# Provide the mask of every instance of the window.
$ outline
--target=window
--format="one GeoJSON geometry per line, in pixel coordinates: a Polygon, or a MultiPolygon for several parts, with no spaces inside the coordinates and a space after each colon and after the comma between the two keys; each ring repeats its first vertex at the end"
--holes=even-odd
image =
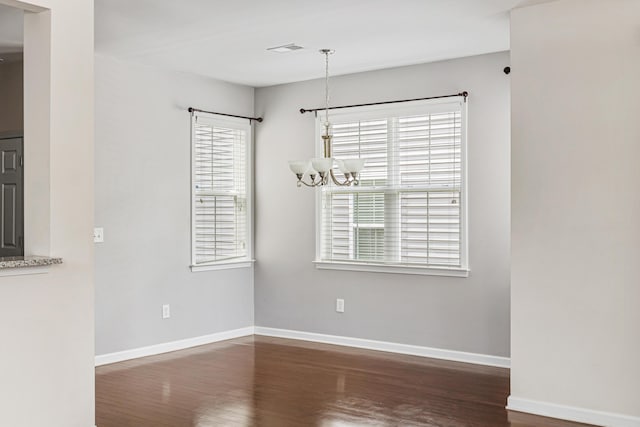
{"type": "MultiPolygon", "coordinates": [[[[466,105],[464,97],[369,107],[357,107],[346,110],[337,110],[332,114],[333,158],[366,158],[365,168],[360,175],[360,185],[351,187],[340,187],[331,184],[321,188],[318,195],[317,248],[316,265],[320,268],[462,276],[467,276],[466,184],[466,105]]],[[[317,118],[317,135],[321,133],[322,117],[317,118]]]]}
{"type": "Polygon", "coordinates": [[[250,121],[243,119],[237,119],[197,112],[192,117],[192,265],[192,271],[236,267],[251,266],[251,226],[252,222],[251,193],[251,150],[252,131],[250,121]]]}

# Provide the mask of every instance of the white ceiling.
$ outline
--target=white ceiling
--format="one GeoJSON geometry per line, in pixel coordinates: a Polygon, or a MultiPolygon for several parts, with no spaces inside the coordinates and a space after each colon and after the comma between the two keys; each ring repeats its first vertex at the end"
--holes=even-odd
{"type": "MultiPolygon", "coordinates": [[[[294,0],[95,0],[95,45],[99,53],[152,65],[258,87],[323,77],[325,60],[317,51],[324,47],[337,51],[331,58],[331,75],[337,75],[447,59],[505,50],[509,49],[509,11],[514,7],[550,0],[328,0],[322,1],[294,0]],[[266,48],[295,42],[306,49],[286,53],[267,52],[266,48]]],[[[19,50],[22,42],[22,20],[16,17],[17,10],[0,5],[0,52],[19,50]]]]}

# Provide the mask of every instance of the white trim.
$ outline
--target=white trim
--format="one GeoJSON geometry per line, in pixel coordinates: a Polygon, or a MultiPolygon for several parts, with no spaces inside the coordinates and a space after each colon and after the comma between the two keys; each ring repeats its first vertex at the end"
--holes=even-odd
{"type": "Polygon", "coordinates": [[[191,200],[190,204],[191,240],[191,263],[190,267],[192,271],[220,270],[224,269],[249,267],[253,264],[254,248],[254,185],[253,181],[254,145],[255,134],[252,120],[236,117],[232,117],[200,111],[193,111],[191,115],[190,126],[191,133],[190,138],[190,174],[191,178],[190,185],[190,194],[191,200]],[[196,225],[195,212],[196,194],[194,186],[195,178],[195,146],[194,142],[195,134],[195,126],[198,119],[212,126],[225,126],[244,131],[246,135],[245,148],[246,157],[245,161],[246,173],[246,247],[245,264],[224,266],[225,261],[213,264],[203,265],[196,264],[196,248],[195,233],[196,225]]]}
{"type": "Polygon", "coordinates": [[[459,277],[469,277],[469,269],[461,268],[447,268],[427,267],[403,265],[394,265],[367,263],[349,262],[344,262],[314,261],[316,268],[321,269],[355,271],[370,272],[424,275],[459,277]]]}
{"type": "MultiPolygon", "coordinates": [[[[323,211],[323,194],[332,193],[349,193],[380,192],[389,195],[407,191],[430,191],[431,187],[423,188],[413,188],[399,187],[390,179],[391,184],[382,188],[336,187],[316,187],[315,230],[316,268],[346,271],[362,271],[366,272],[461,277],[469,277],[469,216],[468,209],[469,201],[468,170],[469,166],[467,157],[468,145],[468,105],[466,97],[460,95],[445,98],[409,101],[402,104],[381,104],[370,106],[351,107],[330,112],[335,124],[336,119],[341,122],[381,119],[390,119],[390,117],[420,115],[451,111],[459,108],[460,114],[461,152],[461,188],[455,188],[459,191],[460,201],[460,267],[446,268],[435,266],[412,266],[398,263],[376,264],[357,260],[337,261],[322,259],[323,237],[322,219],[323,211]]],[[[324,117],[317,113],[315,121],[315,153],[319,156],[323,155],[324,142],[322,137],[324,117]]],[[[396,152],[389,143],[387,149],[396,152]]],[[[385,212],[385,226],[389,216],[385,212]]],[[[392,218],[393,222],[397,222],[398,218],[392,218]]],[[[396,174],[389,170],[392,177],[396,174]]],[[[400,248],[400,240],[396,245],[400,248]]],[[[388,166],[394,165],[392,161],[388,166]]],[[[445,190],[453,191],[453,188],[445,190]]],[[[388,152],[387,157],[391,157],[388,152]]]]}
{"type": "Polygon", "coordinates": [[[330,344],[388,352],[426,357],[453,361],[505,368],[510,368],[510,359],[505,357],[434,348],[364,339],[307,332],[255,326],[255,335],[259,335],[300,340],[330,344]]]}
{"type": "Polygon", "coordinates": [[[315,342],[394,353],[418,356],[453,361],[505,368],[510,368],[510,358],[504,357],[419,346],[349,337],[331,335],[300,331],[254,326],[241,328],[212,334],[112,353],[95,356],[95,366],[100,366],[189,348],[235,338],[253,335],[259,335],[315,342]]]}
{"type": "MultiPolygon", "coordinates": [[[[389,111],[393,111],[393,114],[404,115],[412,115],[431,114],[443,112],[449,112],[452,106],[461,106],[461,108],[466,104],[465,97],[461,95],[451,97],[408,101],[401,103],[392,103],[350,107],[333,110],[329,113],[330,119],[338,117],[343,121],[355,121],[381,119],[389,117],[389,111]]],[[[324,120],[323,112],[318,111],[317,118],[324,120]]]]}
{"type": "Polygon", "coordinates": [[[322,270],[336,270],[359,271],[367,271],[377,273],[417,274],[429,276],[469,277],[469,268],[447,268],[425,267],[405,265],[379,264],[355,262],[319,261],[313,261],[317,269],[322,270]]]}
{"type": "Polygon", "coordinates": [[[506,410],[528,413],[536,415],[602,426],[613,427],[640,427],[640,417],[637,417],[570,406],[538,401],[510,396],[509,395],[507,402],[506,410]]]}
{"type": "Polygon", "coordinates": [[[0,277],[4,277],[25,275],[29,275],[48,274],[50,265],[44,266],[22,267],[12,267],[0,269],[0,277]]]}
{"type": "Polygon", "coordinates": [[[469,230],[469,189],[470,187],[468,182],[469,170],[468,156],[467,156],[469,144],[468,117],[468,103],[465,98],[461,104],[461,138],[463,135],[461,147],[461,184],[462,190],[460,193],[460,216],[460,237],[461,241],[460,256],[460,262],[468,271],[469,267],[469,249],[470,245],[469,238],[470,235],[469,230]]]}
{"type": "Polygon", "coordinates": [[[240,268],[248,268],[252,267],[255,260],[244,260],[242,261],[220,262],[209,264],[191,265],[190,268],[192,272],[210,271],[231,269],[240,268]]]}
{"type": "Polygon", "coordinates": [[[230,339],[252,335],[254,334],[254,327],[250,326],[243,328],[220,332],[208,335],[196,337],[165,343],[159,344],[128,350],[100,355],[95,356],[95,366],[99,366],[123,361],[170,352],[230,339]]]}

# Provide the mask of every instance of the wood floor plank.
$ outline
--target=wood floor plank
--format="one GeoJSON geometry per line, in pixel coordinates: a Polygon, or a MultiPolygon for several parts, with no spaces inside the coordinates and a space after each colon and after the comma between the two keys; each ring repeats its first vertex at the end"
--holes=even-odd
{"type": "Polygon", "coordinates": [[[181,351],[103,366],[96,368],[96,419],[98,427],[162,427],[257,426],[264,427],[313,426],[329,427],[372,426],[491,427],[575,427],[584,425],[521,414],[509,416],[504,407],[509,393],[509,371],[504,369],[293,340],[256,336],[235,339],[181,351]]]}

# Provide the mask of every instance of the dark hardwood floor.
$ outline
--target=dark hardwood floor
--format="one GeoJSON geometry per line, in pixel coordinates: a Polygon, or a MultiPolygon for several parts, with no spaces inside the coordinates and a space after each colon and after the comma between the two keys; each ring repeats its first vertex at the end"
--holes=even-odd
{"type": "Polygon", "coordinates": [[[255,336],[236,339],[195,348],[96,368],[96,427],[130,427],[289,426],[423,426],[446,427],[478,426],[503,427],[572,427],[581,425],[528,415],[507,412],[504,408],[509,391],[509,372],[505,369],[488,367],[307,342],[255,336]]]}

